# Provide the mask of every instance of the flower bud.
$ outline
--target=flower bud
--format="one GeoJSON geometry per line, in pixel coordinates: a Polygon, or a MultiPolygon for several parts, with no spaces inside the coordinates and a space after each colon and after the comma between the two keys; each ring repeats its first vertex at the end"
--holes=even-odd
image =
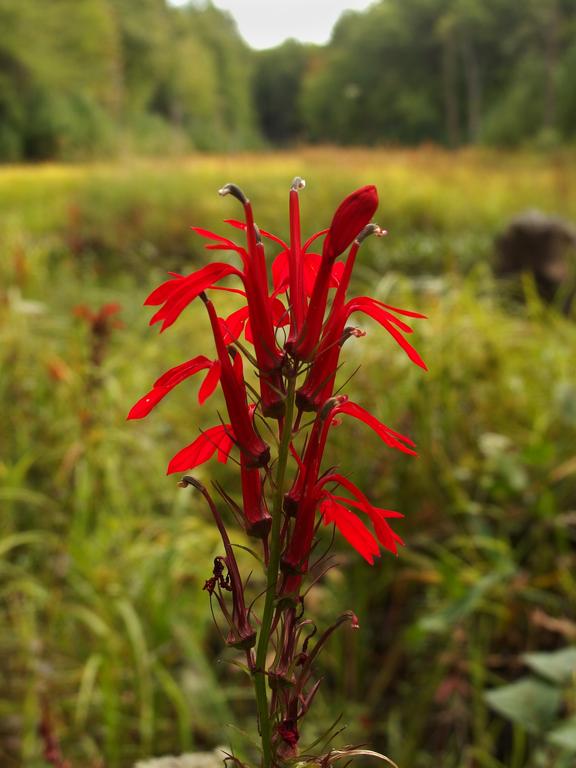
{"type": "Polygon", "coordinates": [[[376,187],[372,185],[368,185],[357,190],[344,199],[335,213],[324,243],[323,258],[333,262],[357,238],[364,228],[371,220],[378,205],[378,197],[376,187]]]}

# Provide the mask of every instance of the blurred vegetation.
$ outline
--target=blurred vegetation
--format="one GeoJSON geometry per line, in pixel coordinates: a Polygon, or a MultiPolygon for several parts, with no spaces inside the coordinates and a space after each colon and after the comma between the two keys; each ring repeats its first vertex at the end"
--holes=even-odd
{"type": "MultiPolygon", "coordinates": [[[[386,557],[372,569],[338,540],[342,570],[332,572],[308,597],[321,626],[342,609],[355,609],[362,631],[335,636],[325,658],[324,688],[306,742],[345,712],[343,742],[367,742],[405,768],[570,768],[574,763],[576,600],[574,539],[576,530],[576,325],[553,308],[542,306],[528,277],[523,280],[524,304],[511,303],[490,275],[489,260],[493,236],[512,212],[534,203],[576,218],[576,164],[566,151],[551,157],[478,153],[309,151],[111,165],[5,168],[0,173],[0,371],[0,680],[0,765],[45,768],[38,725],[49,713],[54,735],[73,766],[123,768],[139,757],[243,742],[230,721],[254,728],[250,686],[215,633],[203,584],[220,547],[199,499],[162,474],[171,456],[213,420],[214,406],[197,409],[194,383],[185,383],[145,422],[125,423],[126,411],[162,372],[193,353],[213,354],[205,318],[195,305],[161,338],[150,328],[142,300],[169,270],[189,270],[208,257],[187,227],[195,224],[224,231],[231,207],[215,191],[232,178],[247,188],[262,226],[286,237],[288,184],[297,173],[309,180],[302,200],[305,231],[326,225],[339,198],[363,182],[376,182],[382,199],[377,221],[391,231],[388,238],[363,250],[355,287],[396,305],[423,311],[430,317],[417,326],[415,343],[431,368],[428,375],[413,369],[389,337],[367,320],[368,337],[347,347],[343,379],[362,363],[349,391],[387,423],[415,437],[421,455],[414,460],[387,452],[359,426],[346,423],[336,430],[332,456],[377,503],[406,513],[400,529],[408,545],[397,559],[386,557]]],[[[228,483],[227,470],[211,463],[202,474],[228,483]]],[[[257,592],[262,578],[255,570],[252,581],[257,592]]]]}
{"type": "Polygon", "coordinates": [[[249,50],[238,35],[232,18],[209,4],[175,9],[162,0],[52,0],[49,4],[38,0],[0,0],[0,160],[96,157],[120,151],[161,154],[191,149],[237,149],[254,143],[257,135],[251,99],[249,50]]]}
{"type": "Polygon", "coordinates": [[[237,150],[266,145],[283,146],[309,142],[363,145],[436,143],[453,147],[471,144],[548,148],[575,141],[576,133],[576,8],[572,0],[383,0],[363,11],[343,13],[327,46],[304,45],[292,40],[268,51],[252,51],[240,37],[232,16],[201,0],[176,7],[163,0],[0,0],[0,161],[91,158],[120,154],[181,154],[191,150],[237,150]]]}

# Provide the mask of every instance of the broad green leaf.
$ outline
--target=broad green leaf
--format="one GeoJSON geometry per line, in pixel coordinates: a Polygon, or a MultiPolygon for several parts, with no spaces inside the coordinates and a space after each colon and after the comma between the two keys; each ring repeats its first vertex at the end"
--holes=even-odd
{"type": "Polygon", "coordinates": [[[547,736],[548,741],[554,745],[575,753],[576,753],[576,716],[574,716],[554,728],[547,736]]]}
{"type": "Polygon", "coordinates": [[[486,692],[485,699],[493,709],[504,717],[520,725],[530,732],[542,732],[549,728],[554,721],[559,711],[562,697],[560,690],[534,678],[523,678],[517,682],[486,692]]]}
{"type": "Polygon", "coordinates": [[[523,660],[532,671],[540,675],[550,681],[561,685],[569,683],[576,673],[576,646],[555,651],[547,652],[527,653],[522,656],[523,660]]]}

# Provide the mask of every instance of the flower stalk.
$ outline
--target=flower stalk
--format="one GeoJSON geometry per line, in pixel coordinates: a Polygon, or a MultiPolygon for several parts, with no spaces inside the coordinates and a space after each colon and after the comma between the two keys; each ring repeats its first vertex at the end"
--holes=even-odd
{"type": "Polygon", "coordinates": [[[282,513],[286,475],[292,431],[294,410],[296,377],[292,376],[288,382],[285,416],[282,421],[280,443],[279,447],[272,514],[272,523],[265,599],[256,651],[256,667],[254,679],[263,756],[263,768],[270,768],[272,757],[271,751],[272,739],[266,687],[266,660],[270,643],[270,638],[279,574],[280,557],[282,544],[280,535],[282,523],[282,513]]]}

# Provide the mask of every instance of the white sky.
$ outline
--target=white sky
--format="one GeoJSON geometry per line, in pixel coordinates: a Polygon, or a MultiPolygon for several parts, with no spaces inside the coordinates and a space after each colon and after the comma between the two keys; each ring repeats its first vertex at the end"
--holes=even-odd
{"type": "MultiPolygon", "coordinates": [[[[329,40],[332,28],[343,11],[348,9],[361,10],[368,7],[372,0],[286,0],[213,0],[215,6],[224,10],[230,11],[236,20],[240,33],[251,47],[259,49],[274,47],[288,38],[294,38],[302,42],[325,43],[329,40]]],[[[174,4],[184,4],[187,0],[169,0],[174,4]]]]}

